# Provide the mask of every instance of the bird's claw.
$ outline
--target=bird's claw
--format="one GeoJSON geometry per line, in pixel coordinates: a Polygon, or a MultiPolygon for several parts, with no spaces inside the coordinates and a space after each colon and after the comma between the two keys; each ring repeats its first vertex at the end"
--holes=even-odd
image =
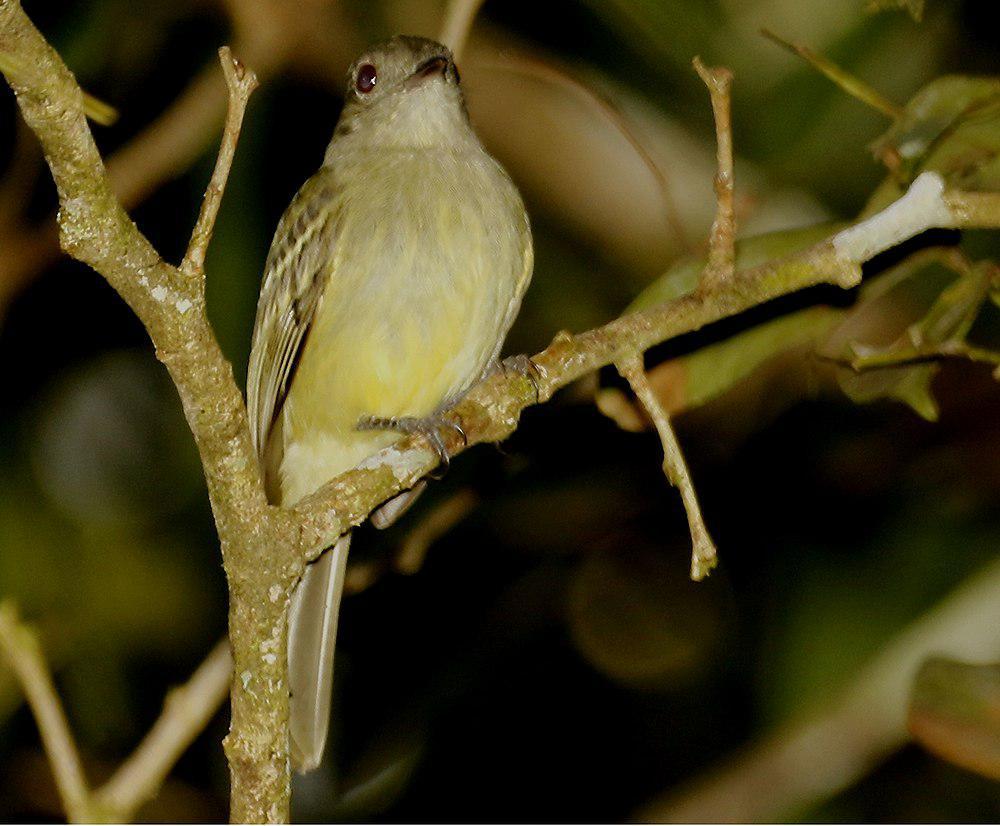
{"type": "Polygon", "coordinates": [[[456,433],[461,439],[464,446],[468,445],[467,434],[459,423],[440,416],[431,416],[423,418],[413,417],[387,417],[365,416],[360,419],[357,426],[358,430],[390,430],[409,435],[420,435],[427,439],[438,455],[440,472],[430,474],[432,478],[441,478],[450,466],[450,457],[441,435],[441,431],[447,429],[456,433]]]}
{"type": "Polygon", "coordinates": [[[526,378],[531,382],[535,392],[535,403],[540,402],[540,387],[541,371],[537,364],[527,354],[517,354],[506,358],[500,361],[499,368],[502,374],[506,376],[510,373],[526,378]]]}

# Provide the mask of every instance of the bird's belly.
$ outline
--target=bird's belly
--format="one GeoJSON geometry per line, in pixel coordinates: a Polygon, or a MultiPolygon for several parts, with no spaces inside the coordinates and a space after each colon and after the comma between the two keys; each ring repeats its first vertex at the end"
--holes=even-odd
{"type": "Polygon", "coordinates": [[[463,391],[484,369],[495,348],[498,335],[487,332],[477,321],[482,313],[466,304],[476,298],[430,290],[419,296],[402,289],[389,300],[365,306],[354,305],[352,311],[340,315],[340,324],[310,341],[310,350],[304,354],[284,410],[286,444],[282,466],[283,500],[295,501],[399,438],[398,433],[357,429],[358,422],[364,417],[429,417],[463,391]],[[313,387],[324,387],[324,392],[295,394],[296,383],[303,378],[313,387]]]}
{"type": "Polygon", "coordinates": [[[306,429],[354,426],[362,415],[428,417],[469,384],[483,370],[497,343],[498,333],[490,319],[499,316],[499,308],[484,306],[490,302],[474,292],[471,285],[451,285],[449,289],[430,283],[417,290],[400,277],[393,285],[383,279],[379,286],[385,297],[376,299],[359,295],[316,341],[321,343],[307,365],[329,389],[329,407],[308,411],[309,422],[302,422],[306,429]]]}

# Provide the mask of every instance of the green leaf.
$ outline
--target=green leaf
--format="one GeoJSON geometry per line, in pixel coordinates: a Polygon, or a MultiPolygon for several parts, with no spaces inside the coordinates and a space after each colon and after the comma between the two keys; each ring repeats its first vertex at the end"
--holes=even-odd
{"type": "Polygon", "coordinates": [[[933,313],[947,290],[967,273],[960,259],[949,250],[933,249],[916,254],[889,270],[862,292],[861,299],[818,349],[823,357],[844,363],[834,373],[843,392],[855,403],[868,403],[884,399],[895,399],[909,405],[919,416],[932,421],[937,418],[938,406],[931,392],[931,384],[938,367],[932,363],[907,363],[904,353],[910,333],[933,313]],[[869,369],[854,369],[851,365],[858,367],[867,359],[869,369]],[[889,354],[882,363],[877,363],[881,354],[889,354]]]}
{"type": "Polygon", "coordinates": [[[864,211],[865,216],[879,211],[899,197],[920,172],[931,170],[939,172],[950,186],[973,191],[1000,191],[1000,78],[951,75],[936,79],[922,89],[906,104],[904,116],[873,145],[874,153],[889,167],[891,174],[872,196],[864,211]]]}
{"type": "MultiPolygon", "coordinates": [[[[831,222],[802,228],[774,232],[738,240],[736,244],[736,269],[745,269],[760,265],[772,260],[797,253],[833,235],[843,224],[831,222]]],[[[700,274],[707,263],[705,256],[682,259],[673,265],[659,278],[641,292],[626,309],[626,313],[642,310],[677,298],[694,290],[700,274]]]]}
{"type": "Polygon", "coordinates": [[[837,372],[843,390],[852,400],[863,403],[885,398],[895,398],[907,404],[926,420],[937,420],[938,406],[931,392],[931,384],[938,367],[927,359],[946,352],[960,352],[969,331],[980,313],[989,294],[993,273],[992,264],[969,267],[957,253],[942,250],[933,250],[912,257],[894,270],[894,286],[858,306],[833,333],[824,347],[824,352],[851,364],[859,373],[846,367],[837,372]],[[899,331],[899,323],[907,318],[907,307],[954,273],[959,277],[941,289],[925,313],[899,331]]]}

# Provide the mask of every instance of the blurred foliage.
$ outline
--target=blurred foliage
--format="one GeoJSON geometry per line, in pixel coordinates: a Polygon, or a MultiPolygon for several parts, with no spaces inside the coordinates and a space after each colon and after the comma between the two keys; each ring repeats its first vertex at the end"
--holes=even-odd
{"type": "Polygon", "coordinates": [[[909,712],[909,728],[916,738],[928,749],[957,764],[1000,781],[1000,665],[975,665],[934,658],[926,662],[916,677],[909,712]]]}
{"type": "Polygon", "coordinates": [[[970,191],[996,191],[1000,186],[1000,79],[956,76],[938,78],[919,91],[907,104],[902,115],[888,132],[874,144],[873,151],[890,170],[890,177],[873,195],[865,209],[866,214],[878,211],[901,194],[921,171],[938,171],[950,185],[970,191]]]}
{"type": "MultiPolygon", "coordinates": [[[[841,687],[879,647],[995,554],[1000,534],[1000,393],[989,368],[962,358],[909,360],[917,349],[960,342],[995,352],[1000,344],[1000,288],[987,262],[1000,260],[998,233],[933,233],[872,262],[856,295],[812,291],[668,344],[649,355],[650,376],[677,423],[723,564],[704,585],[687,581],[688,536],[682,508],[660,473],[656,436],[624,433],[590,404],[595,383],[584,383],[555,404],[531,411],[509,444],[464,455],[417,507],[425,510],[461,489],[483,503],[434,545],[424,567],[411,577],[388,573],[344,605],[332,754],[317,773],[296,781],[297,816],[317,820],[617,820],[841,687]]],[[[909,10],[868,14],[868,4],[794,0],[553,0],[549,3],[487,2],[465,75],[477,128],[526,193],[537,239],[536,277],[509,345],[511,350],[535,350],[562,326],[576,330],[693,289],[711,216],[712,130],[707,94],[689,65],[692,55],[732,67],[741,267],[788,254],[893,201],[918,172],[933,168],[964,189],[1000,190],[1000,80],[982,75],[1000,64],[988,1],[893,3],[909,10]],[[662,192],[615,128],[556,84],[525,81],[474,63],[498,50],[556,64],[613,100],[664,172],[685,239],[665,227],[662,192]],[[822,53],[905,108],[892,124],[756,33],[764,26],[822,53]]],[[[225,629],[225,590],[200,470],[176,398],[136,322],[99,279],[76,264],[61,261],[17,298],[0,327],[0,587],[39,625],[92,776],[124,757],[155,717],[166,689],[186,676],[225,629]]],[[[243,373],[262,263],[276,218],[318,162],[339,110],[341,78],[295,63],[254,96],[209,259],[209,312],[239,376],[243,373]]],[[[223,4],[75,0],[29,8],[91,92],[120,110],[120,122],[96,132],[103,151],[119,147],[168,105],[229,36],[223,4]]],[[[1000,819],[997,785],[909,748],[854,788],[801,817],[812,821],[1000,819]]],[[[0,819],[51,817],[53,792],[40,778],[37,735],[8,674],[0,669],[0,819]]],[[[226,795],[221,716],[182,761],[148,819],[220,816],[226,795]]],[[[165,256],[179,258],[214,159],[209,152],[184,177],[166,183],[133,214],[165,256]]],[[[336,38],[370,40],[401,29],[433,34],[442,5],[434,0],[343,1],[336,38]]],[[[950,672],[919,712],[950,743],[971,721],[951,700],[981,683],[950,672]]],[[[384,532],[359,531],[354,558],[379,562],[396,553],[413,519],[384,532]]],[[[645,424],[610,378],[597,397],[603,409],[638,430],[645,424]]],[[[27,199],[29,216],[46,216],[55,202],[50,182],[41,177],[27,199]]],[[[0,101],[0,167],[14,142],[14,103],[0,101]]]]}

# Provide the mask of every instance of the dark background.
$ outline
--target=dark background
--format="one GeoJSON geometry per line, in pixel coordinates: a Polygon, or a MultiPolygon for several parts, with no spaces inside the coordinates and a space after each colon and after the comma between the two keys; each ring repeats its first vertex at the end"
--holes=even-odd
{"type": "MultiPolygon", "coordinates": [[[[595,408],[589,384],[527,413],[511,441],[464,454],[407,519],[389,531],[359,530],[353,559],[375,568],[390,560],[419,517],[459,491],[474,491],[480,505],[434,545],[419,573],[385,573],[345,603],[340,626],[333,747],[321,771],[297,782],[294,806],[299,819],[584,821],[628,819],[653,799],[706,772],[777,724],[826,707],[866,661],[958,584],[995,558],[1000,534],[1000,390],[985,367],[949,361],[934,380],[940,420],[928,423],[898,401],[853,404],[797,360],[786,393],[767,405],[774,375],[753,374],[731,392],[680,416],[678,427],[722,565],[701,585],[687,580],[689,541],[681,500],[663,478],[656,436],[624,432],[595,408]]],[[[813,46],[901,103],[938,74],[996,72],[1000,47],[987,2],[929,2],[922,24],[897,11],[867,14],[861,1],[518,0],[486,3],[463,74],[479,131],[523,189],[537,234],[536,277],[507,349],[538,350],[563,326],[578,331],[612,318],[683,250],[684,242],[667,228],[656,183],[604,115],[560,86],[513,78],[488,65],[496,53],[548,60],[616,102],[666,171],[676,212],[695,248],[708,236],[714,149],[708,95],[688,63],[694,53],[735,69],[734,119],[741,220],[746,233],[856,216],[885,172],[867,149],[888,123],[756,33],[761,25],[813,46]]],[[[106,777],[152,724],[168,687],[185,679],[225,629],[225,586],[199,465],[176,398],[138,323],[97,274],[63,258],[33,274],[0,307],[0,595],[16,597],[24,614],[39,626],[91,778],[106,777]]],[[[434,35],[441,11],[433,0],[342,2],[326,20],[329,50],[289,59],[253,97],[208,263],[210,314],[239,377],[244,376],[260,272],[274,225],[294,191],[318,165],[340,108],[341,72],[361,45],[400,30],[434,35]]],[[[226,4],[125,0],[25,3],[25,8],[88,89],[121,110],[116,126],[94,128],[101,150],[110,155],[158,116],[233,34],[226,4]]],[[[809,821],[991,821],[1000,818],[999,787],[908,745],[852,788],[794,816],[809,821]]],[[[9,820],[57,818],[58,807],[31,718],[10,675],[0,668],[0,817],[9,820]]],[[[181,761],[158,801],[142,811],[147,819],[222,819],[226,814],[227,774],[219,744],[228,720],[222,711],[181,761]]],[[[214,159],[214,141],[186,172],[163,183],[131,213],[165,258],[179,261],[214,159]]],[[[19,224],[49,221],[55,193],[31,146],[16,157],[16,105],[6,89],[0,96],[0,167],[27,167],[30,187],[0,218],[0,261],[19,224]]],[[[996,254],[996,238],[977,237],[976,255],[996,254]]],[[[692,349],[733,331],[727,327],[686,343],[692,349]]]]}

